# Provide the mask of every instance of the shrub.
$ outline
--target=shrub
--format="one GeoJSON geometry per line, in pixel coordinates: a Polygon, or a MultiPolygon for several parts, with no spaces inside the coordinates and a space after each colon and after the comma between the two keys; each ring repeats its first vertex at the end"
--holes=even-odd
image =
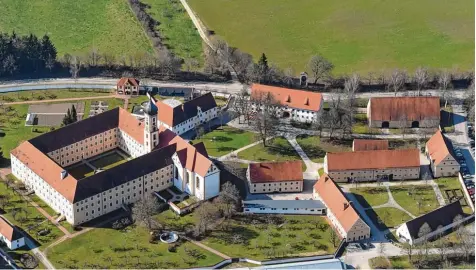
{"type": "Polygon", "coordinates": [[[20,262],[24,265],[25,268],[30,269],[36,268],[38,266],[38,262],[37,258],[27,253],[23,253],[20,258],[20,262]]]}
{"type": "Polygon", "coordinates": [[[175,253],[177,248],[177,245],[174,243],[170,244],[169,243],[168,250],[170,252],[171,252],[175,253]]]}
{"type": "Polygon", "coordinates": [[[72,227],[74,231],[81,231],[82,229],[82,227],[77,225],[73,225],[72,227]]]}

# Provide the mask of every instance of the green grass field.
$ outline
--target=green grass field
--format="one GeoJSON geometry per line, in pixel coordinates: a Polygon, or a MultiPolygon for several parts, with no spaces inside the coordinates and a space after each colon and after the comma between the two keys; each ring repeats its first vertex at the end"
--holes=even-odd
{"type": "Polygon", "coordinates": [[[86,89],[53,89],[49,90],[37,90],[19,91],[4,93],[0,93],[0,99],[3,102],[18,102],[40,100],[58,99],[69,98],[81,98],[85,97],[106,96],[111,95],[114,93],[110,90],[86,89]]]}
{"type": "Polygon", "coordinates": [[[439,0],[401,1],[349,0],[340,1],[322,0],[301,0],[297,1],[279,0],[243,0],[239,1],[221,0],[189,0],[190,5],[207,27],[223,38],[231,45],[252,54],[256,60],[262,53],[266,53],[269,62],[274,63],[283,68],[292,67],[296,73],[303,71],[311,55],[321,53],[335,65],[335,74],[342,73],[358,72],[365,75],[370,71],[374,72],[389,71],[395,68],[404,68],[411,71],[420,66],[471,69],[474,65],[474,1],[469,0],[451,1],[439,0]]]}
{"type": "Polygon", "coordinates": [[[412,219],[409,215],[402,211],[396,208],[390,207],[381,207],[383,208],[370,209],[366,210],[366,213],[371,220],[373,221],[376,226],[383,230],[389,228],[397,227],[401,224],[411,219],[412,219]]]}
{"type": "Polygon", "coordinates": [[[32,33],[41,36],[48,34],[56,47],[60,56],[66,53],[73,54],[81,54],[90,52],[93,47],[97,48],[101,53],[107,52],[112,54],[118,58],[122,56],[132,56],[153,51],[151,43],[125,0],[46,0],[42,1],[32,0],[3,0],[2,5],[3,14],[0,18],[0,31],[5,32],[15,31],[19,34],[28,34],[32,33]]]}
{"type": "Polygon", "coordinates": [[[395,200],[398,204],[414,215],[417,216],[427,213],[439,207],[434,190],[431,186],[391,186],[390,189],[395,200]],[[413,194],[409,194],[410,187],[414,187],[413,194]],[[421,198],[421,205],[419,208],[418,202],[421,198]]]}
{"type": "MultiPolygon", "coordinates": [[[[34,207],[23,199],[23,198],[11,189],[8,188],[5,183],[1,182],[0,185],[0,195],[8,197],[8,204],[1,210],[5,211],[4,217],[12,223],[23,229],[27,233],[37,242],[40,249],[43,249],[54,241],[59,237],[63,236],[63,233],[34,207]],[[46,235],[43,236],[37,235],[40,230],[49,230],[50,232],[46,235]],[[17,210],[17,214],[13,213],[17,210]]],[[[48,213],[51,210],[45,209],[48,213]]]]}
{"type": "Polygon", "coordinates": [[[387,191],[385,187],[364,187],[360,188],[351,188],[349,192],[353,193],[356,198],[362,206],[366,208],[372,206],[376,206],[387,203],[388,201],[388,195],[387,191]]]}
{"type": "Polygon", "coordinates": [[[153,18],[160,22],[160,25],[157,27],[161,35],[163,43],[173,52],[178,56],[184,59],[191,58],[198,60],[199,65],[203,62],[202,53],[202,41],[200,36],[193,23],[183,7],[179,0],[142,0],[142,2],[151,6],[148,12],[153,18]]]}
{"type": "Polygon", "coordinates": [[[206,134],[197,140],[193,140],[193,144],[197,143],[202,142],[204,143],[208,153],[211,156],[219,157],[229,153],[254,142],[255,140],[255,136],[253,133],[246,131],[227,126],[223,126],[211,132],[206,134]]]}
{"type": "Polygon", "coordinates": [[[137,269],[142,268],[157,268],[161,269],[166,268],[181,268],[179,269],[194,267],[209,266],[217,263],[224,259],[215,255],[188,242],[182,242],[175,252],[169,252],[167,249],[168,245],[159,241],[155,244],[149,243],[149,235],[147,229],[144,227],[132,225],[121,231],[108,228],[98,228],[68,240],[48,250],[48,259],[58,268],[105,268],[109,269],[114,268],[133,268],[137,269]],[[190,255],[187,251],[195,250],[200,255],[195,258],[190,255]]]}
{"type": "MultiPolygon", "coordinates": [[[[302,160],[298,154],[291,145],[284,137],[278,137],[268,141],[266,147],[261,143],[238,153],[238,158],[243,159],[260,162],[268,161],[269,162],[276,162],[292,160],[302,160]]],[[[302,165],[303,171],[307,168],[303,161],[302,165]]]]}
{"type": "Polygon", "coordinates": [[[296,216],[288,215],[283,217],[285,223],[266,224],[264,216],[252,215],[254,216],[246,216],[236,217],[217,229],[213,231],[201,242],[231,257],[249,258],[259,260],[281,257],[306,256],[326,254],[334,253],[335,249],[330,239],[330,230],[333,230],[322,217],[306,215],[296,216]],[[240,235],[242,239],[235,239],[233,235],[240,235]]]}
{"type": "Polygon", "coordinates": [[[338,152],[351,151],[352,149],[351,144],[352,146],[352,141],[340,141],[332,142],[328,139],[322,139],[318,136],[299,135],[296,139],[298,143],[304,151],[309,158],[314,162],[323,163],[326,152],[338,152]],[[337,142],[341,142],[338,145],[337,142]]]}

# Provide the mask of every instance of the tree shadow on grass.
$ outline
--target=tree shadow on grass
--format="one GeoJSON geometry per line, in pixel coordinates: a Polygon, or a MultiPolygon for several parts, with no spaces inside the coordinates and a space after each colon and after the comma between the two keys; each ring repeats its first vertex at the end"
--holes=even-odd
{"type": "Polygon", "coordinates": [[[256,238],[260,235],[257,232],[246,227],[238,225],[231,225],[229,226],[228,226],[224,229],[216,232],[214,236],[216,238],[220,241],[227,244],[231,243],[241,244],[239,245],[247,246],[249,245],[251,240],[256,238]],[[236,240],[236,235],[239,235],[241,237],[239,241],[241,242],[237,243],[236,243],[237,239],[236,240]]]}
{"type": "Polygon", "coordinates": [[[299,156],[291,145],[270,145],[265,148],[269,154],[281,156],[286,157],[296,158],[300,158],[299,156]]]}
{"type": "Polygon", "coordinates": [[[218,152],[231,152],[237,150],[237,148],[233,147],[229,147],[221,146],[223,147],[218,147],[216,148],[218,152]]]}
{"type": "Polygon", "coordinates": [[[232,140],[232,138],[223,136],[208,136],[203,138],[205,139],[216,142],[228,142],[232,140]]]}

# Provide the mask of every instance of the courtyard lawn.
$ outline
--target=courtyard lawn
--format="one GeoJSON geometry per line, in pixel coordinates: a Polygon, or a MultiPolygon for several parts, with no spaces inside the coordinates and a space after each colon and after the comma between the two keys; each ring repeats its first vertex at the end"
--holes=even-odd
{"type": "Polygon", "coordinates": [[[40,100],[60,99],[69,98],[81,98],[86,97],[105,96],[113,94],[112,90],[92,89],[51,89],[49,90],[43,90],[21,91],[2,93],[0,93],[0,99],[3,102],[18,102],[40,100]]]}
{"type": "Polygon", "coordinates": [[[11,222],[24,230],[32,239],[36,240],[40,249],[43,249],[63,235],[63,233],[53,224],[22,197],[11,189],[7,187],[5,183],[1,181],[0,186],[0,196],[6,196],[8,203],[1,209],[6,213],[2,215],[11,222]],[[38,233],[43,230],[50,231],[43,236],[39,235],[38,233]]]}
{"type": "MultiPolygon", "coordinates": [[[[263,162],[267,161],[270,162],[276,162],[292,160],[302,160],[298,154],[291,145],[285,138],[281,137],[277,137],[267,141],[267,147],[264,147],[262,143],[256,145],[252,147],[238,153],[238,158],[243,159],[254,161],[263,162]]],[[[303,161],[303,172],[306,167],[303,161]]]]}
{"type": "Polygon", "coordinates": [[[374,222],[374,224],[382,230],[389,228],[395,228],[407,221],[413,219],[409,215],[402,211],[396,208],[390,207],[381,207],[383,208],[367,209],[366,213],[370,219],[374,222]]]}
{"type": "Polygon", "coordinates": [[[74,164],[73,166],[65,168],[68,172],[71,175],[75,178],[77,179],[81,179],[86,177],[87,176],[88,176],[95,172],[94,171],[92,168],[85,164],[82,164],[78,165],[74,164]]]}
{"type": "Polygon", "coordinates": [[[361,188],[352,188],[351,187],[350,192],[354,194],[354,195],[361,205],[362,207],[367,208],[372,206],[376,206],[381,205],[387,203],[389,198],[388,197],[387,189],[384,187],[363,187],[361,188]]]}
{"type": "Polygon", "coordinates": [[[204,143],[207,151],[210,156],[219,157],[229,153],[254,142],[255,140],[255,135],[254,133],[238,129],[228,126],[222,126],[204,135],[199,139],[193,141],[193,145],[200,142],[204,143]]]}
{"type": "Polygon", "coordinates": [[[175,253],[167,251],[168,245],[159,241],[155,244],[149,243],[149,233],[145,227],[132,225],[123,230],[116,230],[109,228],[98,228],[68,240],[48,250],[48,259],[58,268],[101,268],[105,269],[116,268],[160,268],[185,268],[206,266],[210,266],[223,260],[223,259],[205,250],[200,248],[189,242],[181,242],[175,253]]]}
{"type": "Polygon", "coordinates": [[[151,43],[128,5],[127,1],[96,0],[92,1],[56,0],[39,1],[35,0],[25,0],[21,1],[11,0],[2,1],[2,9],[4,14],[0,19],[0,32],[10,32],[14,31],[18,34],[24,35],[32,33],[37,35],[41,38],[47,32],[58,51],[58,57],[68,53],[72,55],[89,53],[93,48],[97,48],[100,53],[109,53],[118,59],[123,56],[128,57],[153,52],[151,43]]]}
{"type": "Polygon", "coordinates": [[[262,215],[245,215],[232,218],[234,219],[225,222],[213,231],[201,242],[231,257],[243,257],[260,260],[282,257],[304,256],[308,256],[324,254],[332,254],[335,250],[330,238],[330,231],[332,228],[328,225],[323,217],[306,215],[298,216],[270,216],[272,223],[268,225],[267,217],[262,215]]]}
{"type": "Polygon", "coordinates": [[[334,140],[332,141],[326,138],[321,138],[318,136],[299,135],[296,139],[298,143],[304,151],[309,158],[314,162],[319,163],[323,163],[326,152],[337,152],[352,151],[352,141],[348,140],[334,140]]]}
{"type": "MultiPolygon", "coordinates": [[[[431,68],[451,68],[455,66],[464,69],[471,69],[474,65],[474,1],[464,0],[453,2],[442,0],[423,0],[415,2],[410,0],[394,1],[346,0],[342,1],[322,0],[295,1],[283,0],[243,0],[239,1],[217,0],[188,0],[191,6],[209,30],[224,38],[229,44],[253,55],[256,61],[262,53],[266,54],[270,63],[274,63],[283,68],[292,67],[296,74],[304,70],[311,56],[320,53],[335,65],[335,74],[358,72],[363,75],[371,71],[376,73],[389,72],[396,68],[403,68],[411,72],[419,66],[427,66],[431,68]]],[[[373,74],[374,80],[378,75],[373,74]]]]}
{"type": "Polygon", "coordinates": [[[435,193],[432,187],[428,185],[426,186],[407,186],[391,186],[390,189],[395,200],[398,204],[411,213],[416,216],[420,216],[421,215],[429,212],[439,207],[438,201],[437,201],[435,193]],[[419,208],[418,202],[421,201],[421,204],[419,208]]]}
{"type": "Polygon", "coordinates": [[[202,40],[192,21],[179,0],[143,0],[142,2],[151,6],[147,11],[153,18],[160,22],[157,28],[159,30],[163,43],[174,53],[178,56],[184,59],[196,59],[199,65],[203,64],[202,49],[202,40]]]}
{"type": "Polygon", "coordinates": [[[127,161],[127,159],[124,159],[124,157],[117,153],[115,152],[120,150],[114,150],[109,153],[101,157],[90,162],[92,166],[106,170],[114,167],[123,163],[127,161]]]}

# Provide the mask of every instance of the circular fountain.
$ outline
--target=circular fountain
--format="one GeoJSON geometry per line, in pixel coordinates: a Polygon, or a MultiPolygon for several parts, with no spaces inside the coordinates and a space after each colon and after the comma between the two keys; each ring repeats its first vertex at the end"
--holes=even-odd
{"type": "Polygon", "coordinates": [[[165,232],[167,233],[162,233],[160,236],[160,241],[166,243],[173,243],[177,241],[178,239],[178,234],[174,232],[165,232]]]}

